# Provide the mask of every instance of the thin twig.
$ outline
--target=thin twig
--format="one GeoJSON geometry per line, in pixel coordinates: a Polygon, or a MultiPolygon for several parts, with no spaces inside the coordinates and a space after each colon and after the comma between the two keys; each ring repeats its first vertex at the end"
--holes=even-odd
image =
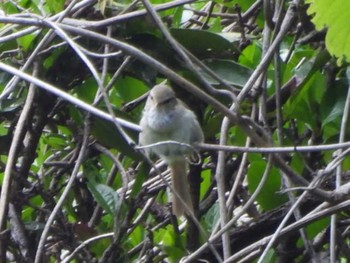
{"type": "MultiPolygon", "coordinates": [[[[25,130],[25,125],[32,107],[34,106],[33,101],[35,94],[35,85],[31,83],[28,93],[27,98],[20,116],[15,130],[13,138],[8,155],[7,161],[6,165],[1,189],[0,208],[0,232],[5,229],[5,225],[7,215],[6,213],[8,205],[9,199],[9,194],[11,189],[12,175],[12,170],[15,166],[16,162],[16,157],[18,153],[22,141],[21,139],[25,130]]],[[[34,78],[38,73],[38,68],[36,67],[33,73],[34,78]]]]}
{"type": "Polygon", "coordinates": [[[76,178],[79,171],[81,165],[85,157],[88,142],[89,132],[89,126],[85,124],[84,134],[82,144],[80,149],[78,158],[77,159],[73,170],[69,180],[62,194],[57,202],[46,223],[40,238],[37,249],[34,263],[40,263],[41,261],[42,255],[44,251],[44,246],[49,233],[49,231],[58,213],[66,199],[66,198],[71,190],[76,178]]]}
{"type": "MultiPolygon", "coordinates": [[[[253,147],[237,146],[221,145],[204,143],[200,143],[195,146],[200,150],[215,151],[222,151],[234,153],[246,153],[244,152],[251,153],[292,153],[311,152],[332,151],[340,149],[346,149],[350,147],[350,142],[343,142],[345,143],[325,144],[321,145],[303,146],[297,146],[275,147],[253,147]]],[[[346,156],[342,156],[343,158],[346,156]]]]}
{"type": "MultiPolygon", "coordinates": [[[[98,21],[92,21],[68,18],[64,19],[63,23],[71,26],[89,28],[96,28],[103,27],[111,25],[114,25],[119,22],[128,20],[142,16],[146,16],[147,12],[146,10],[139,10],[132,12],[115,16],[98,21]]],[[[195,0],[176,0],[174,1],[169,2],[161,4],[159,4],[153,8],[157,11],[163,11],[169,9],[170,9],[187,4],[189,4],[195,2],[195,0]]]]}
{"type": "Polygon", "coordinates": [[[120,118],[115,118],[115,120],[108,114],[94,107],[89,104],[82,101],[82,100],[78,99],[58,88],[52,85],[30,75],[19,70],[15,68],[0,62],[0,69],[1,69],[15,75],[17,75],[21,78],[29,82],[34,84],[38,87],[43,89],[55,95],[60,97],[78,107],[85,110],[90,113],[95,115],[99,117],[113,122],[116,121],[121,125],[126,127],[137,131],[141,131],[141,128],[137,125],[128,121],[126,121],[120,118]]]}
{"type": "MultiPolygon", "coordinates": [[[[272,156],[270,155],[263,175],[257,187],[252,195],[249,199],[244,205],[237,215],[236,215],[223,227],[216,233],[209,238],[209,242],[213,242],[219,238],[222,234],[230,229],[236,222],[247,210],[254,202],[256,198],[261,191],[267,179],[271,169],[272,165],[272,156]]],[[[207,244],[204,244],[199,248],[195,251],[183,261],[183,263],[190,262],[197,257],[206,249],[207,249],[207,244]]],[[[227,259],[223,262],[227,262],[228,259],[227,259]]]]}
{"type": "MultiPolygon", "coordinates": [[[[335,214],[331,216],[330,233],[330,262],[336,262],[337,260],[336,250],[337,246],[337,215],[335,214]]],[[[348,124],[348,119],[350,112],[350,86],[349,84],[348,89],[347,98],[346,98],[342,119],[340,130],[339,139],[339,143],[343,143],[345,141],[345,137],[348,124]]],[[[337,167],[336,174],[336,189],[340,188],[342,184],[342,167],[340,163],[337,167]]],[[[347,72],[347,76],[349,80],[350,77],[350,70],[348,67],[347,72]]],[[[342,154],[342,150],[340,149],[337,151],[337,155],[341,155],[342,154]]]]}
{"type": "MultiPolygon", "coordinates": [[[[226,187],[225,169],[226,153],[223,151],[218,151],[218,158],[216,170],[215,174],[215,178],[217,183],[218,199],[219,203],[220,221],[221,229],[227,224],[228,220],[226,201],[225,197],[226,187]]],[[[231,124],[229,119],[225,117],[222,122],[220,133],[220,145],[226,145],[227,143],[228,132],[231,124]]],[[[222,240],[224,260],[226,260],[231,254],[230,240],[228,232],[224,232],[222,236],[222,240]]],[[[232,110],[235,106],[230,106],[232,110]]]]}
{"type": "MultiPolygon", "coordinates": [[[[27,70],[32,63],[33,63],[37,56],[40,51],[45,48],[52,39],[54,35],[54,31],[53,30],[49,30],[39,43],[38,43],[33,51],[28,58],[27,58],[25,63],[21,69],[23,72],[27,70]]],[[[16,86],[20,79],[18,76],[14,76],[7,84],[4,90],[0,96],[0,101],[8,96],[13,90],[16,86]]],[[[58,18],[58,22],[61,22],[66,15],[68,15],[75,5],[77,1],[78,0],[75,0],[70,3],[64,11],[64,12],[60,13],[59,17],[58,18]]]]}
{"type": "MultiPolygon", "coordinates": [[[[266,69],[272,58],[275,53],[276,49],[285,36],[293,22],[295,14],[294,9],[295,9],[294,5],[291,5],[288,9],[283,21],[281,28],[273,42],[272,42],[270,47],[263,58],[262,59],[260,63],[247,82],[240,93],[237,98],[238,103],[241,103],[245,98],[248,93],[254,85],[256,81],[259,77],[266,69]]],[[[238,104],[236,110],[238,110],[239,109],[238,104]]]]}
{"type": "MultiPolygon", "coordinates": [[[[286,235],[299,229],[315,221],[338,212],[350,207],[350,200],[347,200],[340,203],[333,205],[328,204],[330,203],[323,203],[299,220],[282,229],[278,237],[281,238],[286,235]]],[[[252,251],[258,249],[258,248],[266,245],[271,239],[274,235],[270,235],[246,247],[230,257],[225,263],[232,262],[237,262],[238,259],[248,254],[252,251]]]]}
{"type": "Polygon", "coordinates": [[[63,259],[60,263],[66,263],[70,262],[79,251],[86,247],[90,244],[96,241],[107,238],[113,238],[113,234],[115,233],[105,233],[107,234],[103,234],[96,236],[95,236],[86,240],[79,245],[79,246],[75,248],[73,252],[63,259]]]}

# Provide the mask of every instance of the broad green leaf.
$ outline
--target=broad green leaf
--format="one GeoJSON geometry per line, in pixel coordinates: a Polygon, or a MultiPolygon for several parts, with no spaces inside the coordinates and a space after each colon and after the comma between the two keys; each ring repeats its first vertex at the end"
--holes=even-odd
{"type": "Polygon", "coordinates": [[[338,63],[342,63],[341,62],[343,58],[350,63],[350,30],[349,15],[347,11],[350,10],[350,1],[346,0],[308,0],[307,2],[311,4],[308,10],[308,14],[315,14],[312,20],[316,26],[318,30],[320,30],[327,26],[326,42],[326,46],[330,53],[334,55],[338,58],[338,63]]]}
{"type": "Polygon", "coordinates": [[[221,18],[219,17],[214,18],[210,19],[208,32],[218,33],[222,32],[222,28],[223,30],[221,23],[221,18]]]}
{"type": "Polygon", "coordinates": [[[201,176],[202,180],[200,186],[200,200],[202,200],[204,196],[207,192],[211,184],[211,171],[209,169],[202,171],[201,176]]]}
{"type": "MultiPolygon", "coordinates": [[[[100,143],[106,147],[110,148],[114,148],[123,153],[127,155],[135,160],[141,160],[141,156],[139,152],[134,149],[134,146],[128,144],[122,133],[118,129],[115,124],[109,121],[92,116],[92,120],[91,131],[94,136],[97,140],[100,143]]],[[[130,130],[123,130],[127,132],[127,134],[133,138],[135,142],[137,139],[138,133],[134,131],[130,130]]]]}
{"type": "Polygon", "coordinates": [[[223,116],[215,111],[210,107],[207,107],[207,110],[205,111],[204,118],[202,126],[203,131],[205,135],[205,138],[211,138],[215,137],[217,133],[220,128],[223,117],[223,116]]]}
{"type": "Polygon", "coordinates": [[[173,25],[175,28],[179,28],[181,24],[182,18],[184,11],[184,10],[183,6],[181,6],[174,9],[173,24],[173,25]]]}
{"type": "MultiPolygon", "coordinates": [[[[211,59],[209,60],[204,60],[205,64],[222,79],[227,82],[234,86],[243,87],[249,78],[252,73],[252,70],[235,62],[231,60],[215,59],[211,59]]],[[[200,70],[201,74],[213,85],[217,85],[219,83],[202,70],[200,70]]]]}
{"type": "Polygon", "coordinates": [[[344,113],[345,99],[344,100],[340,99],[341,100],[336,101],[328,115],[326,117],[323,121],[322,125],[325,126],[329,123],[337,119],[341,119],[340,118],[343,114],[344,113]]]}
{"type": "Polygon", "coordinates": [[[84,120],[83,115],[80,110],[76,108],[76,107],[70,104],[68,105],[67,106],[67,111],[70,117],[76,124],[81,126],[84,125],[84,120]]]}
{"type": "Polygon", "coordinates": [[[46,3],[49,8],[49,9],[51,12],[51,13],[55,14],[63,10],[64,9],[64,5],[66,1],[64,0],[46,0],[46,3]]]}
{"type": "MultiPolygon", "coordinates": [[[[257,198],[257,201],[264,211],[268,211],[279,206],[287,201],[286,196],[278,193],[281,189],[281,177],[280,173],[277,168],[273,168],[269,171],[268,178],[260,193],[257,198]]],[[[248,188],[251,195],[256,189],[261,180],[266,167],[266,161],[254,161],[250,163],[248,170],[248,188]]]]}
{"type": "Polygon", "coordinates": [[[95,184],[93,181],[92,183],[89,177],[88,183],[88,187],[94,198],[97,202],[105,211],[111,215],[115,215],[115,205],[119,197],[115,190],[114,190],[108,186],[103,184],[95,184]]]}
{"type": "Polygon", "coordinates": [[[112,169],[114,162],[110,157],[104,154],[100,154],[99,157],[99,162],[103,168],[104,170],[109,171],[112,169]]]}
{"type": "Polygon", "coordinates": [[[344,113],[345,100],[347,95],[348,90],[348,86],[347,82],[343,78],[338,80],[334,81],[333,85],[327,89],[325,94],[321,102],[322,107],[321,108],[321,115],[323,135],[326,140],[331,139],[334,135],[337,142],[338,140],[339,132],[339,128],[341,124],[342,117],[344,113]]]}
{"type": "Polygon", "coordinates": [[[65,201],[64,208],[66,212],[68,217],[68,221],[70,222],[74,222],[75,221],[74,219],[77,213],[77,209],[80,209],[80,207],[74,207],[75,205],[75,197],[76,197],[74,192],[72,191],[70,191],[65,199],[65,201]]]}
{"type": "MultiPolygon", "coordinates": [[[[234,127],[230,128],[229,136],[229,140],[231,145],[241,146],[245,146],[247,138],[247,134],[241,129],[237,126],[232,126],[234,127]]],[[[260,156],[257,158],[259,159],[262,157],[260,156]]]]}
{"type": "Polygon", "coordinates": [[[146,179],[148,175],[149,169],[150,168],[149,165],[144,162],[143,162],[137,171],[137,175],[136,175],[135,179],[130,196],[133,197],[134,197],[141,191],[142,185],[146,179]]]}
{"type": "Polygon", "coordinates": [[[226,39],[219,35],[211,32],[201,30],[187,29],[171,29],[170,31],[174,38],[187,49],[200,58],[205,58],[212,54],[219,53],[223,54],[224,53],[233,51],[238,50],[236,46],[226,39]]]}
{"type": "Polygon", "coordinates": [[[298,92],[291,97],[289,101],[285,105],[285,114],[290,118],[296,118],[300,121],[302,121],[314,128],[320,127],[318,122],[320,114],[321,108],[320,103],[323,97],[325,90],[325,77],[320,73],[316,71],[304,85],[302,88],[299,88],[298,92]],[[311,119],[310,116],[314,116],[311,119]]]}
{"type": "Polygon", "coordinates": [[[66,136],[58,134],[51,133],[43,137],[43,142],[47,145],[54,148],[58,149],[62,149],[66,147],[67,145],[67,141],[70,141],[66,136]]]}
{"type": "MultiPolygon", "coordinates": [[[[160,36],[158,36],[156,32],[150,32],[147,30],[138,32],[129,37],[129,42],[140,49],[144,52],[163,63],[169,66],[177,68],[180,66],[178,61],[173,50],[167,42],[160,36]]],[[[136,76],[143,80],[151,79],[155,79],[157,73],[154,69],[149,67],[143,63],[138,61],[134,61],[129,69],[133,76],[136,76]]]]}
{"type": "MultiPolygon", "coordinates": [[[[314,75],[316,73],[322,70],[326,63],[328,63],[330,59],[331,58],[327,50],[323,50],[316,54],[318,55],[313,55],[312,57],[297,70],[295,72],[296,75],[302,82],[301,86],[308,82],[314,75]]],[[[311,54],[306,54],[309,55],[311,54]]]]}
{"type": "Polygon", "coordinates": [[[2,9],[5,14],[13,14],[18,13],[18,9],[17,8],[14,4],[9,1],[2,1],[4,2],[0,3],[1,11],[2,9]]]}
{"type": "Polygon", "coordinates": [[[321,231],[329,227],[330,221],[330,217],[325,217],[321,219],[311,223],[307,225],[306,230],[308,239],[310,240],[317,236],[321,231]]]}
{"type": "MultiPolygon", "coordinates": [[[[91,253],[93,253],[96,257],[100,257],[102,256],[104,251],[109,247],[112,241],[111,237],[107,239],[102,239],[96,240],[96,241],[89,244],[89,246],[91,249],[91,253]]],[[[121,253],[120,253],[119,257],[125,257],[125,254],[121,253]]],[[[124,259],[120,260],[122,261],[117,261],[116,259],[116,262],[130,262],[128,261],[124,261],[124,259]]],[[[72,263],[77,263],[80,261],[76,261],[72,263]]],[[[106,217],[105,215],[104,219],[106,217]]]]}
{"type": "Polygon", "coordinates": [[[31,46],[37,35],[37,33],[30,33],[32,34],[28,34],[21,37],[17,38],[17,43],[22,47],[24,51],[28,51],[31,46]]]}
{"type": "Polygon", "coordinates": [[[8,128],[5,127],[3,123],[0,123],[0,139],[3,135],[4,136],[8,134],[8,128]]]}
{"type": "Polygon", "coordinates": [[[213,204],[213,205],[203,217],[203,221],[205,222],[207,229],[207,231],[212,231],[213,228],[217,223],[220,217],[219,206],[218,202],[217,202],[213,204]]]}
{"type": "Polygon", "coordinates": [[[299,173],[300,174],[301,174],[304,168],[304,161],[301,156],[300,154],[296,153],[292,156],[291,166],[294,170],[295,171],[299,173]]]}
{"type": "Polygon", "coordinates": [[[66,49],[64,48],[56,48],[49,56],[45,58],[43,64],[44,68],[48,70],[50,68],[53,66],[57,59],[59,59],[62,54],[66,49]]]}
{"type": "Polygon", "coordinates": [[[255,68],[258,64],[260,61],[262,54],[261,48],[261,44],[257,41],[253,41],[250,45],[245,48],[240,54],[238,62],[240,64],[249,68],[255,68]]]}
{"type": "Polygon", "coordinates": [[[98,86],[95,79],[93,77],[89,77],[91,78],[86,79],[82,84],[75,88],[75,91],[79,99],[83,100],[85,102],[89,103],[93,103],[94,100],[98,89],[98,86]]]}
{"type": "Polygon", "coordinates": [[[145,83],[135,78],[127,76],[125,76],[117,79],[113,86],[114,86],[110,93],[110,102],[115,106],[124,106],[121,104],[125,104],[125,102],[128,102],[138,98],[148,91],[149,89],[145,84],[145,83]]]}
{"type": "Polygon", "coordinates": [[[179,259],[183,256],[184,252],[183,244],[180,238],[175,232],[172,226],[168,226],[165,231],[163,235],[162,241],[163,245],[163,249],[169,257],[171,263],[172,262],[179,262],[179,259]]]}
{"type": "Polygon", "coordinates": [[[130,243],[131,247],[135,247],[141,242],[144,240],[145,232],[145,231],[144,227],[140,224],[141,225],[137,225],[129,235],[128,238],[128,242],[130,243]]]}
{"type": "Polygon", "coordinates": [[[346,171],[350,170],[350,159],[349,157],[345,157],[343,161],[342,162],[342,168],[345,172],[346,171]]]}
{"type": "Polygon", "coordinates": [[[0,112],[4,113],[9,112],[15,111],[17,109],[23,105],[25,99],[22,95],[21,97],[12,98],[4,99],[0,101],[0,112]]]}

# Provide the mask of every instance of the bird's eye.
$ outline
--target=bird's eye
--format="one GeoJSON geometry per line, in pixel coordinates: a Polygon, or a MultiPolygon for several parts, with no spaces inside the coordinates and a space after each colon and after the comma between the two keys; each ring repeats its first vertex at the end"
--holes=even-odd
{"type": "Polygon", "coordinates": [[[168,99],[164,101],[163,100],[163,104],[167,104],[171,102],[173,99],[174,98],[170,98],[168,99]]]}
{"type": "Polygon", "coordinates": [[[153,96],[151,95],[149,95],[149,97],[152,101],[153,100],[153,96]]]}

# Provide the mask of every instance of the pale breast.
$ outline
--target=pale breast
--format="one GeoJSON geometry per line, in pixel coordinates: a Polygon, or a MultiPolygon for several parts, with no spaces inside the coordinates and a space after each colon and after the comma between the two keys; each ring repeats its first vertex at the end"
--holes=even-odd
{"type": "Polygon", "coordinates": [[[176,111],[170,111],[165,113],[165,112],[157,110],[149,110],[148,113],[147,118],[148,122],[148,126],[153,130],[160,133],[166,133],[170,132],[176,128],[178,124],[179,118],[176,118],[176,111]]]}
{"type": "MultiPolygon", "coordinates": [[[[141,139],[147,139],[141,141],[142,144],[147,145],[165,141],[175,141],[180,143],[191,144],[196,141],[193,139],[198,137],[197,130],[201,131],[195,115],[193,112],[183,107],[180,107],[175,110],[165,112],[162,110],[148,109],[146,118],[141,121],[145,127],[145,125],[150,128],[141,133],[141,139]]],[[[191,150],[186,146],[170,143],[172,144],[163,144],[152,147],[149,151],[154,153],[166,160],[172,159],[178,156],[183,157],[184,154],[191,153],[191,150]]]]}

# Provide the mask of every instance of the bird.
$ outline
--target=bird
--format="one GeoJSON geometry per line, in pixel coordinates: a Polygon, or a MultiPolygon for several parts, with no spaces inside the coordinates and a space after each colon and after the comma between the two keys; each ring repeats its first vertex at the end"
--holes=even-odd
{"type": "Polygon", "coordinates": [[[175,216],[179,217],[185,214],[193,213],[193,207],[187,175],[188,167],[188,163],[186,156],[193,154],[193,149],[184,146],[179,143],[187,144],[192,146],[196,143],[200,143],[204,141],[204,135],[195,113],[188,108],[181,100],[176,97],[174,90],[163,82],[152,88],[149,94],[141,117],[140,124],[142,130],[139,135],[139,145],[144,146],[150,145],[153,147],[146,147],[145,150],[148,157],[155,155],[166,162],[170,170],[172,188],[177,194],[172,193],[172,211],[175,216]],[[176,141],[180,144],[171,144],[166,143],[152,146],[153,144],[166,141],[176,141]]]}

